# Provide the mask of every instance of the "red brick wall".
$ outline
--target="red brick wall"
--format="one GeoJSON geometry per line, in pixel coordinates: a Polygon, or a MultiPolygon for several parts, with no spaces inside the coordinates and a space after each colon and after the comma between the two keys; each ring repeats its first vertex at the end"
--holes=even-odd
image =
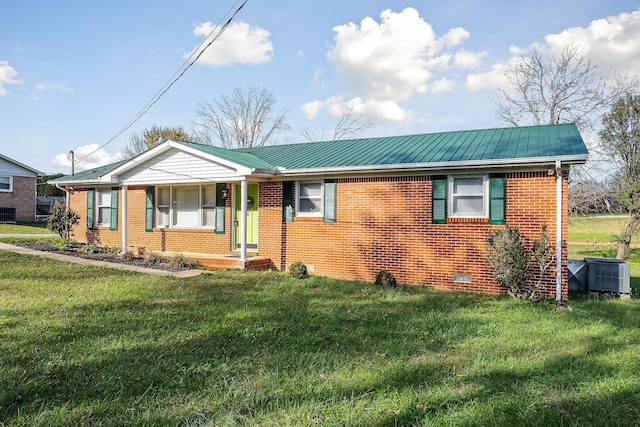
{"type": "MultiPolygon", "coordinates": [[[[492,280],[492,273],[486,265],[486,238],[489,232],[503,226],[489,225],[486,219],[449,219],[447,224],[431,224],[431,177],[426,176],[404,177],[344,178],[337,180],[337,223],[326,223],[320,218],[296,218],[293,223],[282,223],[282,182],[262,182],[259,186],[259,255],[270,258],[275,267],[285,271],[292,262],[301,261],[309,266],[312,274],[372,282],[379,270],[386,269],[392,272],[400,284],[423,285],[440,289],[498,294],[504,291],[492,280]],[[472,276],[469,282],[454,281],[456,273],[472,276]]],[[[208,229],[154,229],[152,233],[145,232],[145,187],[131,187],[128,191],[128,244],[152,250],[225,254],[231,252],[232,214],[229,198],[227,202],[225,234],[220,235],[208,229]]],[[[546,171],[507,173],[507,224],[519,227],[530,249],[534,239],[539,238],[542,225],[546,223],[550,239],[555,242],[556,214],[556,188],[555,177],[547,175],[546,171]]],[[[86,190],[76,190],[70,197],[71,207],[81,215],[80,226],[75,229],[75,238],[81,241],[96,241],[105,245],[121,246],[122,209],[119,209],[118,232],[107,229],[86,230],[86,190]]],[[[567,296],[566,258],[567,254],[567,172],[563,177],[564,228],[562,232],[563,250],[563,296],[567,296]]],[[[555,267],[547,273],[542,291],[549,296],[555,296],[555,267]]]]}
{"type": "MultiPolygon", "coordinates": [[[[492,280],[492,273],[485,263],[486,239],[489,231],[503,226],[489,225],[487,219],[449,219],[447,224],[431,224],[431,177],[426,176],[392,177],[339,179],[337,186],[337,223],[326,223],[320,218],[306,218],[296,217],[293,223],[282,224],[282,189],[280,183],[266,183],[260,185],[260,255],[270,257],[283,271],[293,262],[300,261],[312,267],[312,274],[371,282],[382,268],[394,274],[400,284],[423,285],[441,289],[499,294],[504,291],[492,280]],[[471,275],[471,282],[455,282],[455,273],[471,275]]],[[[529,246],[539,237],[542,224],[546,223],[550,238],[555,242],[556,189],[555,178],[545,172],[507,173],[507,224],[519,227],[529,246]]],[[[549,271],[544,281],[543,292],[550,296],[555,295],[555,271],[549,271]]],[[[563,259],[566,266],[566,228],[563,232],[563,259]]],[[[566,207],[567,180],[564,176],[564,203],[566,207]]],[[[564,292],[567,293],[565,267],[563,271],[564,292]]],[[[565,208],[564,225],[568,221],[565,208]]]]}
{"type": "MultiPolygon", "coordinates": [[[[224,254],[230,252],[232,219],[229,199],[227,203],[224,234],[216,234],[213,229],[202,229],[154,228],[152,232],[147,232],[145,222],[146,196],[146,187],[142,186],[128,187],[127,196],[127,246],[136,246],[143,247],[148,251],[190,252],[224,254]]],[[[70,207],[80,215],[80,224],[74,228],[74,238],[81,242],[92,242],[107,246],[122,246],[122,204],[123,190],[119,191],[118,227],[117,231],[111,231],[109,227],[97,227],[92,230],[87,230],[87,193],[86,189],[75,190],[70,196],[70,207]]]]}
{"type": "Polygon", "coordinates": [[[34,222],[36,210],[36,177],[27,177],[13,176],[13,186],[12,192],[0,192],[0,207],[12,208],[16,208],[16,218],[17,222],[34,222]]]}

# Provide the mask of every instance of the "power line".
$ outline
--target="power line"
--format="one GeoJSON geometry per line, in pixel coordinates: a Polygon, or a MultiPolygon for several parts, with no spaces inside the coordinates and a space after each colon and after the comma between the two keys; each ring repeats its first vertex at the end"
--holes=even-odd
{"type": "Polygon", "coordinates": [[[87,155],[78,160],[73,164],[77,164],[83,161],[108,145],[130,128],[155,104],[159,101],[162,96],[168,92],[171,88],[202,55],[206,50],[214,41],[218,40],[231,23],[236,16],[249,0],[244,0],[241,5],[237,8],[225,23],[221,27],[221,24],[241,0],[236,0],[235,2],[218,22],[212,30],[171,77],[156,93],[134,116],[128,123],[124,126],[109,140],[87,155]],[[217,30],[217,34],[213,35],[217,30]]]}

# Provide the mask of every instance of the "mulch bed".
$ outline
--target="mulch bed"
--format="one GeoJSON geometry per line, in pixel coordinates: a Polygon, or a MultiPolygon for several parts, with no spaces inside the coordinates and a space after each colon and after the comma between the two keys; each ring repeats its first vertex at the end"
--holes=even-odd
{"type": "Polygon", "coordinates": [[[179,262],[174,262],[170,259],[155,257],[151,259],[139,258],[128,255],[115,254],[106,249],[108,248],[92,246],[91,251],[83,252],[82,248],[87,245],[80,243],[74,243],[69,249],[65,249],[58,247],[50,240],[16,240],[7,243],[39,251],[51,252],[88,259],[130,265],[168,271],[183,271],[192,269],[195,267],[179,262]]]}

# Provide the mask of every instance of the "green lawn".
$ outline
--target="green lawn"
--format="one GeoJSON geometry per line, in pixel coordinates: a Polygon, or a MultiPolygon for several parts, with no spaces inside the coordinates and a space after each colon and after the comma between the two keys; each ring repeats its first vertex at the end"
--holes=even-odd
{"type": "Polygon", "coordinates": [[[315,278],[300,282],[278,273],[219,272],[188,279],[167,278],[71,264],[0,251],[0,426],[101,425],[174,425],[367,426],[424,425],[430,426],[635,425],[640,417],[640,300],[578,298],[571,301],[571,311],[558,311],[551,302],[518,303],[508,298],[437,292],[422,288],[376,289],[373,285],[315,278]]]}
{"type": "MultiPolygon", "coordinates": [[[[570,242],[582,244],[589,240],[589,246],[593,246],[594,238],[597,242],[604,243],[611,242],[611,247],[616,240],[615,236],[621,235],[627,220],[627,217],[623,215],[596,215],[592,216],[571,216],[569,220],[568,237],[570,242]]],[[[640,241],[636,236],[632,241],[638,243],[640,241]]]]}
{"type": "Polygon", "coordinates": [[[46,222],[38,222],[40,223],[17,224],[0,224],[0,234],[42,234],[53,233],[48,229],[46,228],[47,224],[46,222]]]}

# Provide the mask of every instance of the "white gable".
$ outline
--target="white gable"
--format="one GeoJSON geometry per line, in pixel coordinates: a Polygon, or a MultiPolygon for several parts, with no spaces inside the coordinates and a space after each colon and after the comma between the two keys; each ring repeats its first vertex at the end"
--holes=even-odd
{"type": "Polygon", "coordinates": [[[2,157],[0,157],[0,175],[18,176],[33,177],[37,177],[37,174],[32,170],[27,169],[16,163],[2,157]]]}
{"type": "Polygon", "coordinates": [[[239,178],[238,171],[234,169],[174,148],[171,148],[125,171],[118,177],[118,181],[124,185],[189,183],[200,182],[227,181],[239,178]]]}

